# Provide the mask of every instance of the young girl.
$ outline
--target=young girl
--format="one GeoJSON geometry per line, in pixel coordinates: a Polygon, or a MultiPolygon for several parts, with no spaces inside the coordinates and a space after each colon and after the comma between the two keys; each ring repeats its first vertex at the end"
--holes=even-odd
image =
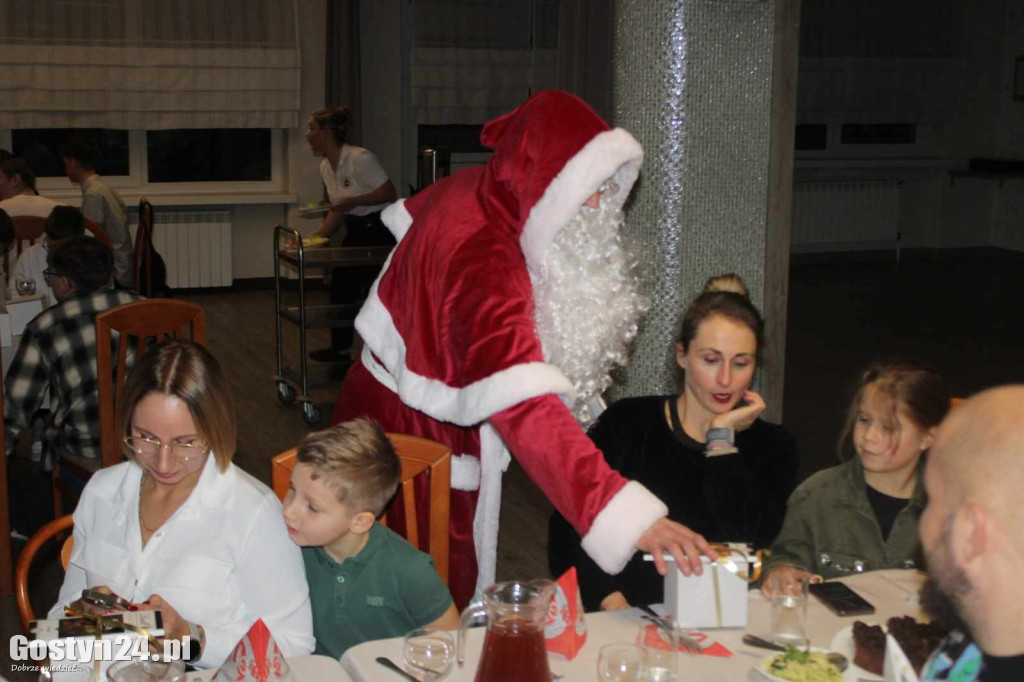
{"type": "Polygon", "coordinates": [[[917,523],[924,504],[924,490],[918,479],[921,460],[933,441],[935,430],[950,409],[951,397],[940,376],[912,363],[903,361],[875,364],[863,374],[840,438],[840,457],[848,461],[810,476],[791,496],[782,529],[772,548],[762,589],[767,595],[770,591],[768,573],[779,573],[782,586],[815,573],[826,579],[870,570],[914,567],[918,542],[917,523]]]}

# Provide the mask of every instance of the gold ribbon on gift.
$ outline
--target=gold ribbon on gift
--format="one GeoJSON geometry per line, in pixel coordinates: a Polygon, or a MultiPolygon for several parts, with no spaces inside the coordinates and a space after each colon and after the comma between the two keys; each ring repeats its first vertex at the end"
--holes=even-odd
{"type": "MultiPolygon", "coordinates": [[[[162,652],[162,644],[156,637],[145,628],[124,622],[123,618],[117,619],[104,616],[91,614],[69,606],[65,606],[65,614],[86,620],[89,624],[84,627],[84,635],[94,635],[96,640],[102,640],[103,634],[110,630],[119,629],[136,633],[145,637],[156,652],[162,652]]],[[[94,675],[99,680],[101,661],[97,658],[93,661],[94,675]]]]}
{"type": "Polygon", "coordinates": [[[735,546],[723,544],[712,544],[711,547],[718,553],[718,557],[711,562],[710,568],[712,575],[715,604],[716,620],[716,627],[723,627],[723,620],[719,581],[719,568],[728,571],[746,583],[753,583],[761,578],[763,552],[759,550],[752,555],[735,546]],[[747,566],[746,576],[742,573],[737,561],[733,560],[732,555],[738,555],[747,566]]]}

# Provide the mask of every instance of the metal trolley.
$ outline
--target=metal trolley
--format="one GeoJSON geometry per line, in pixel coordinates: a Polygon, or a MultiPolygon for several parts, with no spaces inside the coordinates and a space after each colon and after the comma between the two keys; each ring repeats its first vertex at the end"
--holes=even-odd
{"type": "Polygon", "coordinates": [[[302,404],[303,419],[310,424],[318,423],[321,415],[308,392],[311,385],[324,385],[341,378],[332,374],[330,364],[322,368],[323,377],[311,384],[307,352],[306,331],[313,328],[324,329],[353,326],[355,317],[361,305],[355,304],[306,306],[306,268],[358,267],[383,264],[394,246],[308,248],[303,246],[300,231],[280,225],[274,229],[274,269],[277,372],[274,377],[278,398],[283,405],[291,405],[297,398],[302,404]],[[282,339],[282,319],[299,326],[300,359],[298,368],[285,366],[282,339]],[[295,266],[298,270],[298,306],[282,306],[281,281],[281,261],[295,266]]]}

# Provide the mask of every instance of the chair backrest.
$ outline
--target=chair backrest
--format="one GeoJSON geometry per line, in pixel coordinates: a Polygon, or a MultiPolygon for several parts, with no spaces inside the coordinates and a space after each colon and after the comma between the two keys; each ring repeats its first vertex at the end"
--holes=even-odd
{"type": "Polygon", "coordinates": [[[152,278],[153,271],[152,266],[152,238],[154,214],[152,205],[146,198],[142,198],[139,203],[139,219],[135,237],[134,250],[134,261],[136,273],[136,281],[140,293],[151,298],[153,285],[152,278]]]}
{"type": "Polygon", "coordinates": [[[197,344],[205,344],[205,318],[202,306],[188,302],[164,299],[150,299],[131,302],[103,312],[95,317],[101,456],[101,467],[107,467],[122,461],[116,430],[115,420],[127,371],[128,348],[132,347],[137,355],[143,355],[150,342],[157,342],[171,338],[185,338],[185,332],[191,327],[190,339],[197,344]],[[115,331],[118,335],[116,367],[112,362],[111,353],[115,331]]]}
{"type": "MultiPolygon", "coordinates": [[[[27,636],[29,621],[36,619],[29,599],[28,581],[30,568],[35,556],[43,545],[54,536],[65,531],[73,526],[73,515],[65,515],[46,524],[32,536],[22,551],[18,561],[15,576],[15,588],[17,604],[23,630],[27,636]]],[[[64,555],[65,551],[70,557],[70,543],[66,540],[61,551],[62,566],[66,569],[67,564],[64,555]]]]}
{"type": "MultiPolygon", "coordinates": [[[[6,454],[4,429],[0,429],[0,489],[4,494],[3,504],[0,504],[0,596],[8,596],[13,592],[12,549],[10,534],[10,524],[8,499],[7,460],[6,454]]],[[[0,389],[0,413],[3,412],[3,393],[0,389]]],[[[3,384],[2,375],[2,367],[0,367],[0,388],[3,384]]]]}
{"type": "Polygon", "coordinates": [[[15,239],[12,245],[4,254],[4,272],[9,274],[13,265],[12,260],[16,261],[26,247],[33,244],[44,235],[46,219],[41,217],[33,216],[13,216],[12,221],[14,227],[15,239]]]}
{"type": "MultiPolygon", "coordinates": [[[[402,466],[402,476],[396,500],[400,495],[403,501],[406,539],[415,547],[420,548],[419,532],[416,514],[416,501],[415,481],[418,476],[425,475],[429,478],[429,525],[428,548],[438,573],[447,586],[449,570],[450,487],[451,469],[450,450],[446,445],[426,439],[402,434],[388,433],[388,437],[400,458],[402,466]]],[[[293,448],[274,457],[272,461],[272,488],[282,501],[290,488],[291,472],[296,463],[297,449],[293,448]]],[[[387,525],[387,518],[393,502],[380,520],[387,525]]]]}
{"type": "Polygon", "coordinates": [[[93,237],[110,248],[112,248],[112,241],[109,235],[101,225],[85,217],[84,222],[85,230],[93,235],[93,237]]]}

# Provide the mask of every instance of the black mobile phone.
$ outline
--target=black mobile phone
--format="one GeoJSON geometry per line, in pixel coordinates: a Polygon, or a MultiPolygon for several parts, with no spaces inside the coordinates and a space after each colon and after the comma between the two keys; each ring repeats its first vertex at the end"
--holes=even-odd
{"type": "Polygon", "coordinates": [[[809,591],[834,613],[840,617],[873,614],[876,610],[870,603],[846,585],[840,582],[823,582],[809,585],[809,591]]]}

